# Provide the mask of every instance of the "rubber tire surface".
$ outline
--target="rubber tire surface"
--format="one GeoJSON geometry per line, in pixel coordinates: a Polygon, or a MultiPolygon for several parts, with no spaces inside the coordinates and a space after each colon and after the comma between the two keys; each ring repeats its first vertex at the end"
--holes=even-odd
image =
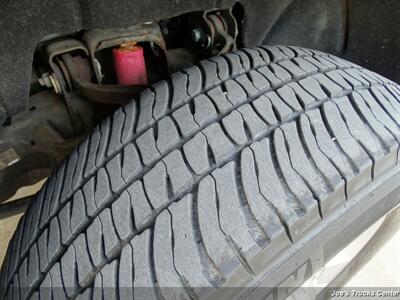
{"type": "MultiPolygon", "coordinates": [[[[294,249],[301,249],[309,234],[319,235],[318,229],[341,210],[351,216],[350,205],[355,198],[364,206],[360,195],[368,193],[371,186],[381,184],[399,167],[400,119],[400,89],[396,84],[374,73],[336,57],[316,51],[294,47],[262,47],[238,51],[210,59],[175,74],[168,81],[161,81],[142,93],[140,99],[120,109],[94,129],[93,133],[74,150],[47,182],[20,221],[8,249],[0,274],[1,297],[9,299],[42,299],[75,297],[79,295],[85,298],[145,298],[185,299],[217,295],[221,290],[212,287],[239,286],[255,287],[279,255],[289,257],[294,249]]],[[[368,210],[377,217],[383,212],[368,210]]]]}

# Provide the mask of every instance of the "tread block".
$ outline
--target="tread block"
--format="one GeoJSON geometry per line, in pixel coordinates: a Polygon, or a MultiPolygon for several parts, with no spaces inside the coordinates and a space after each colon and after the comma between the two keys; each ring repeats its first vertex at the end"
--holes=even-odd
{"type": "Polygon", "coordinates": [[[304,60],[310,63],[316,67],[317,67],[319,72],[326,72],[332,69],[328,66],[324,64],[318,60],[317,60],[315,56],[311,57],[312,56],[306,56],[308,57],[304,57],[304,60]]]}
{"type": "Polygon", "coordinates": [[[134,274],[133,255],[133,251],[131,246],[128,242],[122,249],[120,258],[120,262],[118,272],[119,294],[121,299],[133,299],[133,290],[134,274]]]}
{"type": "Polygon", "coordinates": [[[154,267],[160,291],[164,299],[190,299],[190,298],[185,291],[181,279],[175,269],[173,258],[172,231],[171,216],[167,209],[166,211],[164,211],[157,217],[154,229],[153,246],[154,267]]]}
{"type": "Polygon", "coordinates": [[[370,89],[372,93],[378,101],[379,102],[383,105],[384,109],[387,111],[397,124],[399,127],[400,125],[400,105],[392,96],[387,90],[381,87],[371,87],[371,89],[370,89]]]}
{"type": "Polygon", "coordinates": [[[74,195],[72,202],[71,214],[70,218],[70,226],[72,234],[75,234],[81,231],[88,222],[89,220],[87,216],[85,202],[82,191],[78,190],[74,195]]]}
{"type": "Polygon", "coordinates": [[[223,54],[223,56],[227,61],[231,69],[231,76],[235,76],[234,77],[242,73],[246,70],[244,66],[243,66],[241,62],[241,57],[237,54],[239,53],[232,52],[231,53],[227,53],[223,54]]]}
{"type": "Polygon", "coordinates": [[[222,274],[226,278],[230,276],[230,273],[234,271],[243,276],[245,276],[250,279],[249,275],[245,269],[241,265],[235,253],[231,248],[226,239],[224,232],[221,230],[219,220],[214,179],[209,175],[200,182],[198,192],[197,211],[199,223],[199,230],[200,230],[205,248],[218,269],[222,274]]]}
{"type": "Polygon", "coordinates": [[[271,100],[263,95],[260,96],[252,102],[252,104],[258,113],[268,125],[272,126],[277,124],[278,122],[273,110],[271,100]]]}
{"type": "Polygon", "coordinates": [[[243,121],[245,125],[248,129],[253,140],[257,139],[260,136],[264,134],[268,131],[268,127],[258,116],[253,109],[250,104],[246,104],[238,108],[238,113],[239,111],[243,119],[243,121]]]}
{"type": "Polygon", "coordinates": [[[388,169],[392,167],[392,164],[388,164],[384,161],[386,157],[381,144],[378,138],[371,132],[370,128],[368,128],[360,117],[355,111],[350,102],[349,98],[344,97],[336,100],[335,101],[348,128],[351,135],[356,139],[369,155],[372,159],[374,163],[373,172],[373,176],[374,178],[378,176],[388,169]]]}
{"type": "Polygon", "coordinates": [[[163,162],[158,162],[143,178],[143,182],[146,193],[153,208],[156,209],[164,205],[166,205],[169,201],[168,195],[167,176],[166,167],[163,162]]]}
{"type": "Polygon", "coordinates": [[[203,133],[200,132],[196,135],[193,138],[183,145],[183,151],[187,161],[190,167],[196,175],[200,175],[207,171],[210,167],[207,149],[207,141],[203,133]]]}
{"type": "Polygon", "coordinates": [[[96,203],[94,199],[95,193],[95,177],[93,177],[85,183],[82,188],[83,193],[87,210],[87,214],[91,217],[94,216],[98,209],[96,203]]]}
{"type": "Polygon", "coordinates": [[[137,102],[133,101],[121,108],[124,110],[125,114],[125,120],[121,136],[121,141],[123,145],[125,145],[132,140],[132,139],[134,135],[134,128],[137,120],[136,119],[137,110],[136,103],[137,102]]]}
{"type": "Polygon", "coordinates": [[[65,245],[70,241],[72,240],[73,236],[71,230],[71,209],[72,203],[68,202],[60,211],[57,217],[60,223],[61,231],[61,242],[65,245]]]}
{"type": "Polygon", "coordinates": [[[321,208],[322,216],[324,217],[328,215],[336,208],[344,202],[343,198],[336,197],[332,198],[331,193],[335,191],[327,179],[325,174],[319,169],[317,167],[316,163],[311,159],[309,159],[310,155],[305,152],[304,147],[297,133],[298,127],[294,122],[283,125],[282,128],[283,132],[279,130],[275,133],[277,142],[279,139],[280,148],[285,147],[285,142],[287,150],[283,150],[288,153],[291,164],[294,170],[302,177],[319,201],[321,208]]]}
{"type": "Polygon", "coordinates": [[[109,259],[111,259],[117,250],[120,244],[120,241],[118,235],[117,237],[116,229],[114,223],[112,219],[111,210],[108,208],[104,209],[99,215],[100,223],[101,221],[101,228],[103,237],[104,247],[105,256],[109,259]]]}
{"type": "Polygon", "coordinates": [[[133,229],[133,219],[130,200],[130,197],[127,191],[124,191],[116,201],[111,205],[112,218],[114,221],[115,229],[118,235],[121,240],[126,240],[131,237],[133,237],[134,232],[133,229]]]}
{"type": "Polygon", "coordinates": [[[216,106],[219,113],[224,113],[232,109],[233,105],[228,101],[226,97],[226,93],[223,92],[220,86],[214,88],[207,92],[207,94],[213,102],[215,106],[216,106]]]}
{"type": "Polygon", "coordinates": [[[234,146],[225,135],[222,130],[219,124],[214,123],[201,131],[205,134],[208,143],[212,151],[215,160],[217,164],[219,164],[226,159],[234,152],[235,148],[234,146]]]}
{"type": "Polygon", "coordinates": [[[72,185],[73,190],[75,190],[82,184],[83,180],[83,174],[89,148],[89,144],[88,139],[86,139],[81,143],[79,144],[78,149],[78,159],[75,171],[73,180],[72,185]]]}
{"type": "MultiPolygon", "coordinates": [[[[107,149],[107,155],[108,157],[112,155],[122,148],[123,146],[121,139],[122,135],[122,131],[124,126],[125,118],[125,114],[122,108],[118,108],[113,114],[111,120],[112,120],[111,124],[111,131],[109,143],[107,149]]],[[[79,166],[79,163],[76,165],[79,166]]]]}
{"type": "Polygon", "coordinates": [[[280,49],[276,47],[266,46],[261,46],[259,47],[265,50],[272,56],[272,60],[276,62],[279,61],[286,59],[289,59],[289,57],[284,54],[280,49]]]}
{"type": "Polygon", "coordinates": [[[370,82],[363,77],[361,72],[359,70],[353,69],[347,69],[345,70],[341,70],[346,74],[347,74],[359,82],[364,86],[370,86],[371,84],[370,82]]]}
{"type": "Polygon", "coordinates": [[[174,242],[173,252],[174,264],[177,271],[181,278],[185,278],[189,286],[193,288],[196,294],[197,288],[200,292],[205,287],[213,287],[209,280],[205,275],[211,276],[212,270],[205,269],[203,262],[205,258],[201,258],[197,244],[197,241],[194,235],[193,223],[192,196],[190,193],[178,202],[172,204],[169,208],[172,215],[172,227],[174,242]]]}
{"type": "Polygon", "coordinates": [[[101,272],[103,283],[103,299],[118,299],[117,292],[117,276],[118,260],[114,260],[109,263],[108,263],[102,268],[101,272]]]}
{"type": "Polygon", "coordinates": [[[193,97],[197,95],[201,92],[202,86],[202,77],[200,69],[196,66],[192,66],[184,70],[184,71],[188,76],[190,80],[188,82],[188,93],[190,97],[193,97]]]}
{"type": "Polygon", "coordinates": [[[249,57],[252,63],[252,68],[256,68],[265,65],[265,62],[263,58],[261,57],[260,52],[255,49],[245,48],[244,48],[240,50],[249,56],[249,57]]]}
{"type": "Polygon", "coordinates": [[[96,175],[96,184],[94,194],[94,199],[97,209],[104,207],[112,195],[111,187],[110,186],[109,177],[106,170],[103,168],[101,168],[96,175]]]}
{"type": "Polygon", "coordinates": [[[229,102],[234,106],[236,106],[241,103],[247,99],[247,95],[246,93],[243,89],[236,81],[232,80],[228,80],[223,84],[225,84],[226,96],[229,102]]]}
{"type": "Polygon", "coordinates": [[[124,153],[119,153],[115,156],[106,164],[105,169],[106,169],[108,174],[109,174],[110,183],[112,191],[115,192],[119,191],[120,189],[124,187],[125,183],[124,179],[122,177],[122,154],[124,153]]]}
{"type": "Polygon", "coordinates": [[[263,67],[258,69],[258,73],[259,72],[269,81],[271,86],[274,87],[278,86],[282,84],[282,82],[270,68],[270,66],[265,66],[263,67]]]}
{"type": "Polygon", "coordinates": [[[133,143],[129,143],[124,147],[122,159],[123,160],[122,165],[122,169],[121,171],[122,177],[125,182],[129,182],[134,178],[139,175],[140,172],[142,172],[142,164],[141,164],[139,155],[137,151],[137,149],[133,143]]]}
{"type": "Polygon", "coordinates": [[[270,101],[271,101],[273,109],[281,122],[289,121],[293,114],[293,110],[284,102],[281,99],[275,92],[270,92],[265,95],[270,101]]]}
{"type": "Polygon", "coordinates": [[[175,196],[181,191],[187,188],[193,182],[193,178],[192,174],[189,170],[183,158],[182,154],[179,150],[175,150],[164,158],[163,161],[166,165],[168,176],[172,186],[172,190],[175,196]]]}
{"type": "Polygon", "coordinates": [[[270,89],[270,84],[268,80],[258,72],[256,70],[252,70],[248,72],[251,81],[254,86],[258,91],[263,92],[269,89],[270,89]]]}
{"type": "Polygon", "coordinates": [[[280,80],[280,84],[286,83],[292,79],[292,77],[289,72],[288,72],[283,68],[277,64],[273,63],[271,63],[270,66],[276,77],[280,80]]]}
{"type": "Polygon", "coordinates": [[[347,196],[350,197],[360,189],[363,185],[363,179],[361,182],[355,178],[356,172],[355,167],[352,161],[345,155],[340,146],[336,138],[330,135],[326,126],[322,119],[320,112],[317,110],[311,110],[306,113],[311,125],[311,129],[316,139],[318,145],[321,150],[337,169],[343,178],[345,179],[347,188],[346,191],[347,196]]]}
{"type": "MultiPolygon", "coordinates": [[[[259,251],[260,247],[250,232],[251,229],[247,226],[247,220],[244,209],[239,197],[239,193],[236,178],[235,170],[236,164],[231,162],[222,167],[212,172],[212,175],[215,180],[216,192],[219,205],[218,215],[221,228],[225,234],[227,239],[231,240],[234,246],[247,261],[259,251]]],[[[263,235],[261,239],[266,238],[263,235]]]]}
{"type": "Polygon", "coordinates": [[[147,222],[152,216],[152,208],[149,203],[149,201],[146,196],[144,191],[142,181],[137,181],[130,185],[127,189],[128,194],[129,192],[131,206],[133,211],[135,227],[138,229],[143,227],[143,224],[147,222]]]}
{"type": "Polygon", "coordinates": [[[290,47],[282,46],[279,45],[275,47],[277,48],[281,51],[289,58],[293,58],[297,55],[296,54],[290,47]]]}
{"type": "Polygon", "coordinates": [[[138,119],[136,127],[136,133],[139,133],[143,131],[154,123],[155,121],[152,115],[153,115],[153,108],[155,100],[155,96],[154,92],[148,89],[147,89],[140,94],[139,106],[140,106],[138,119]]]}
{"type": "MultiPolygon", "coordinates": [[[[37,236],[39,232],[39,227],[40,217],[42,213],[47,213],[45,214],[49,215],[50,201],[46,201],[44,200],[50,198],[48,193],[53,192],[49,190],[53,187],[52,186],[49,181],[49,184],[38,193],[37,199],[36,200],[35,198],[33,211],[36,212],[32,217],[31,224],[28,235],[29,235],[29,239],[28,243],[31,244],[37,236]],[[42,211],[45,210],[45,212],[42,211]]],[[[52,183],[54,184],[54,179],[52,183]]],[[[49,218],[48,216],[47,220],[47,222],[49,218]]]]}
{"type": "Polygon", "coordinates": [[[76,268],[76,260],[75,251],[74,247],[69,247],[66,253],[65,253],[61,259],[60,265],[62,277],[65,289],[66,294],[68,297],[72,297],[76,290],[76,288],[75,284],[77,279],[75,275],[77,271],[76,268]]]}
{"type": "Polygon", "coordinates": [[[96,159],[99,145],[101,137],[100,127],[99,125],[94,128],[92,133],[89,137],[90,141],[88,157],[86,164],[84,173],[84,177],[87,178],[93,174],[95,173],[96,167],[96,159]]]}
{"type": "Polygon", "coordinates": [[[315,105],[316,104],[315,100],[316,99],[312,96],[301,87],[298,83],[294,82],[290,83],[287,85],[293,90],[298,101],[302,106],[304,109],[308,109],[315,105]]]}
{"type": "Polygon", "coordinates": [[[367,153],[363,149],[351,135],[348,128],[342,119],[339,111],[336,105],[330,102],[324,103],[323,108],[324,113],[327,119],[327,122],[337,140],[343,150],[351,159],[354,164],[357,168],[358,172],[362,172],[367,169],[367,173],[365,177],[366,183],[371,182],[371,172],[372,162],[367,153]]]}
{"type": "Polygon", "coordinates": [[[203,95],[200,95],[194,98],[194,105],[195,109],[194,118],[195,122],[201,127],[209,123],[217,118],[217,112],[212,102],[207,96],[203,95]]]}
{"type": "Polygon", "coordinates": [[[246,73],[235,78],[235,80],[243,89],[247,95],[247,97],[252,97],[260,93],[259,92],[259,91],[250,80],[249,77],[250,76],[246,73]]]}
{"type": "Polygon", "coordinates": [[[154,134],[154,130],[155,129],[151,128],[145,132],[140,136],[137,138],[136,143],[139,149],[144,165],[148,166],[155,162],[156,160],[160,158],[161,154],[159,152],[156,147],[156,143],[154,134]]]}
{"type": "Polygon", "coordinates": [[[60,203],[65,203],[65,201],[69,199],[73,192],[72,185],[73,178],[74,176],[74,172],[77,164],[78,158],[78,153],[76,148],[69,157],[68,160],[65,178],[62,190],[60,201],[60,203]]]}
{"type": "Polygon", "coordinates": [[[269,260],[276,254],[289,246],[290,241],[280,220],[275,211],[261,194],[259,189],[253,153],[251,149],[247,147],[241,152],[241,177],[244,194],[248,200],[249,206],[255,218],[268,238],[268,244],[260,254],[264,252],[269,254],[259,255],[253,260],[257,262],[253,264],[257,274],[259,273],[269,260]]]}
{"type": "Polygon", "coordinates": [[[188,76],[182,72],[178,72],[171,76],[172,88],[172,96],[171,109],[175,109],[181,106],[188,101],[190,97],[187,92],[187,88],[188,76]]]}
{"type": "Polygon", "coordinates": [[[301,127],[301,131],[304,144],[308,151],[311,158],[314,162],[316,166],[322,173],[324,178],[327,180],[334,191],[343,190],[340,193],[340,198],[345,199],[344,186],[344,181],[342,177],[338,171],[327,157],[323,153],[320,149],[311,128],[310,122],[306,115],[301,115],[299,125],[301,127]]]}
{"type": "Polygon", "coordinates": [[[308,74],[314,74],[318,72],[318,68],[314,65],[307,61],[302,57],[296,57],[292,59],[293,62],[298,65],[298,67],[304,71],[308,74]]]}
{"type": "MultiPolygon", "coordinates": [[[[111,128],[110,124],[111,122],[109,118],[106,118],[100,125],[100,139],[95,157],[96,157],[95,165],[97,168],[101,166],[105,160],[107,147],[110,136],[111,128]]],[[[66,177],[67,179],[67,174],[66,177]]],[[[62,200],[61,203],[63,202],[62,200]]]]}
{"type": "Polygon", "coordinates": [[[86,238],[84,234],[80,234],[74,241],[72,245],[75,249],[75,253],[76,261],[77,268],[78,282],[81,287],[85,287],[90,284],[94,273],[94,269],[91,263],[90,258],[88,253],[87,244],[86,238]]]}
{"type": "Polygon", "coordinates": [[[325,93],[322,89],[320,85],[316,79],[312,77],[308,77],[299,81],[300,86],[302,87],[316,99],[316,101],[321,101],[326,100],[328,96],[325,93]]]}
{"type": "MultiPolygon", "coordinates": [[[[228,77],[229,79],[229,68],[227,62],[223,57],[219,56],[214,56],[216,57],[209,58],[208,60],[213,62],[217,64],[217,70],[218,78],[222,81],[227,79],[228,77]]],[[[215,81],[214,84],[215,86],[215,81]]]]}
{"type": "Polygon", "coordinates": [[[47,269],[49,265],[49,261],[47,255],[47,253],[48,229],[44,229],[46,230],[39,236],[38,243],[39,258],[40,268],[40,272],[44,273],[46,269],[47,269]]]}
{"type": "Polygon", "coordinates": [[[55,287],[51,292],[53,299],[65,299],[67,296],[64,290],[64,283],[63,283],[61,270],[60,263],[56,263],[50,270],[49,272],[51,281],[51,287],[55,287]],[[62,288],[57,288],[57,287],[61,287],[62,288]]]}
{"type": "MultiPolygon", "coordinates": [[[[350,83],[345,79],[342,74],[346,74],[343,72],[339,72],[342,70],[332,70],[334,71],[327,72],[325,75],[337,84],[341,86],[344,90],[346,92],[351,92],[354,87],[351,83],[353,81],[350,81],[350,83]]],[[[354,79],[354,84],[357,85],[356,81],[354,79]]]]}
{"type": "Polygon", "coordinates": [[[305,71],[291,61],[290,60],[286,60],[286,61],[279,62],[278,65],[279,65],[285,69],[291,74],[292,74],[293,78],[296,79],[304,77],[307,75],[306,71],[305,71]]]}
{"type": "Polygon", "coordinates": [[[151,250],[151,243],[150,245],[151,234],[150,230],[147,230],[135,237],[134,237],[130,243],[133,250],[134,282],[133,280],[134,290],[134,299],[158,299],[155,291],[154,284],[154,274],[152,274],[152,264],[150,256],[151,250]]]}
{"type": "Polygon", "coordinates": [[[199,64],[203,69],[206,76],[203,77],[204,88],[207,89],[221,82],[220,78],[218,77],[217,68],[217,63],[211,60],[202,60],[199,64]]]}
{"type": "Polygon", "coordinates": [[[336,98],[340,97],[344,95],[346,91],[340,86],[333,81],[329,79],[326,75],[322,74],[316,74],[311,78],[315,78],[320,84],[320,85],[324,87],[328,94],[331,98],[336,98]]]}
{"type": "Polygon", "coordinates": [[[62,163],[58,170],[57,171],[56,176],[56,180],[55,185],[50,202],[50,208],[49,212],[50,216],[54,216],[55,215],[57,210],[60,208],[60,204],[59,200],[61,193],[62,186],[61,182],[63,181],[65,168],[65,163],[62,163]]]}
{"type": "MultiPolygon", "coordinates": [[[[333,62],[335,61],[330,60],[328,56],[314,56],[314,59],[318,61],[325,66],[327,71],[332,70],[336,68],[337,68],[337,66],[338,62],[333,62]]],[[[346,66],[341,66],[344,67],[348,67],[346,66]]]]}
{"type": "Polygon", "coordinates": [[[281,218],[288,228],[292,240],[297,240],[300,238],[296,235],[300,234],[299,230],[295,227],[295,223],[299,220],[299,216],[297,212],[302,212],[302,208],[299,203],[292,198],[289,198],[277,175],[272,159],[270,151],[270,142],[267,138],[252,144],[251,147],[254,153],[255,163],[258,170],[258,183],[261,194],[271,205],[277,212],[279,217],[281,218]]]}
{"type": "Polygon", "coordinates": [[[153,114],[152,115],[155,120],[158,120],[167,113],[168,109],[168,100],[170,96],[170,89],[167,82],[165,81],[161,81],[153,85],[154,92],[155,96],[155,101],[154,105],[153,114]]]}
{"type": "Polygon", "coordinates": [[[388,153],[387,161],[389,162],[391,157],[393,157],[394,163],[395,165],[397,160],[396,155],[399,150],[399,144],[397,143],[395,138],[390,132],[374,115],[370,109],[359,94],[357,92],[352,94],[353,100],[359,112],[362,114],[366,121],[385,146],[385,148],[388,153]]]}
{"type": "Polygon", "coordinates": [[[186,137],[192,134],[197,131],[199,127],[197,123],[194,120],[194,118],[190,110],[189,105],[184,105],[173,113],[172,115],[173,117],[176,121],[178,125],[180,131],[184,137],[186,137]]]}
{"type": "Polygon", "coordinates": [[[271,62],[271,58],[267,51],[261,47],[255,47],[252,49],[254,49],[258,52],[259,52],[260,55],[264,61],[264,64],[263,65],[269,64],[271,62]]]}
{"type": "Polygon", "coordinates": [[[39,269],[39,256],[37,244],[35,244],[30,248],[29,255],[28,263],[27,280],[27,286],[32,286],[37,283],[38,283],[40,278],[39,269]]]}
{"type": "Polygon", "coordinates": [[[159,150],[161,154],[165,154],[180,142],[180,137],[177,129],[174,124],[174,123],[169,116],[162,118],[157,124],[158,130],[158,135],[157,139],[156,144],[157,149],[159,150]]]}
{"type": "Polygon", "coordinates": [[[288,86],[290,85],[287,85],[282,87],[277,90],[278,95],[284,100],[284,102],[288,104],[292,110],[299,112],[301,112],[303,109],[299,102],[298,101],[295,93],[293,89],[288,86]]]}
{"type": "MultiPolygon", "coordinates": [[[[313,221],[319,219],[318,213],[316,209],[317,207],[317,202],[304,176],[295,168],[295,164],[291,155],[286,146],[287,141],[284,139],[283,130],[279,129],[274,132],[273,139],[277,163],[277,168],[282,174],[283,179],[285,182],[288,197],[295,198],[299,203],[301,208],[312,217],[313,221]]],[[[302,149],[298,149],[300,153],[302,149]]],[[[303,153],[302,159],[304,159],[304,155],[303,153]]]]}
{"type": "Polygon", "coordinates": [[[388,115],[385,111],[375,100],[371,94],[371,93],[366,90],[360,90],[357,92],[361,95],[365,102],[370,108],[377,120],[379,120],[391,133],[396,139],[399,144],[400,142],[400,131],[394,120],[388,115]]]}
{"type": "MultiPolygon", "coordinates": [[[[358,80],[354,77],[352,76],[348,73],[343,70],[336,70],[334,71],[328,72],[327,75],[331,77],[333,73],[337,73],[339,77],[340,76],[347,82],[351,85],[353,89],[357,89],[363,86],[364,86],[363,82],[358,80]]],[[[348,69],[347,71],[349,71],[348,69]]]]}
{"type": "Polygon", "coordinates": [[[104,258],[103,250],[102,227],[101,221],[100,221],[99,217],[96,217],[91,224],[87,229],[86,233],[88,245],[88,251],[94,266],[95,267],[99,267],[103,262],[103,256],[104,258]]]}
{"type": "Polygon", "coordinates": [[[47,255],[50,262],[55,260],[56,257],[61,253],[62,247],[61,243],[60,230],[59,223],[57,218],[53,218],[50,223],[49,232],[49,237],[47,249],[47,255]]]}
{"type": "Polygon", "coordinates": [[[222,118],[222,123],[225,130],[233,141],[238,145],[244,145],[247,141],[246,132],[245,132],[243,119],[241,115],[238,111],[234,111],[231,113],[223,119],[222,118]]]}

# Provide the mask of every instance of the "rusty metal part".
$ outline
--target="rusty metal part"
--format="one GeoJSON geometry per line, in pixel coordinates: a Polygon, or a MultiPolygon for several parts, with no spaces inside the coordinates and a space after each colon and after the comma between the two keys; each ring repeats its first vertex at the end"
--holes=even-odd
{"type": "Polygon", "coordinates": [[[159,26],[156,22],[149,22],[124,28],[109,29],[103,30],[92,30],[84,33],[83,38],[87,46],[92,65],[94,66],[95,75],[98,83],[101,83],[103,77],[100,68],[96,67],[98,64],[95,53],[101,50],[131,42],[148,42],[153,43],[160,47],[164,52],[166,49],[165,43],[159,26]]]}
{"type": "Polygon", "coordinates": [[[56,93],[63,95],[76,133],[80,133],[84,130],[82,121],[80,120],[75,102],[76,102],[76,95],[71,94],[71,86],[70,79],[65,69],[65,67],[59,59],[59,56],[66,53],[79,52],[86,56],[89,54],[89,53],[85,45],[80,40],[68,38],[63,40],[55,41],[42,47],[42,53],[47,61],[53,73],[52,75],[56,84],[56,85],[53,84],[56,93]]]}
{"type": "Polygon", "coordinates": [[[197,52],[200,52],[203,57],[218,55],[236,49],[236,39],[238,32],[236,19],[234,17],[230,9],[223,10],[212,10],[195,13],[191,13],[189,20],[189,28],[191,28],[191,34],[195,50],[197,47],[197,52]]]}
{"type": "Polygon", "coordinates": [[[147,86],[133,86],[111,85],[103,85],[90,82],[90,68],[89,63],[86,59],[79,56],[72,56],[69,54],[62,54],[61,59],[67,70],[71,79],[72,89],[76,90],[81,95],[93,101],[102,103],[113,104],[125,104],[132,99],[134,95],[143,90],[147,86]]]}

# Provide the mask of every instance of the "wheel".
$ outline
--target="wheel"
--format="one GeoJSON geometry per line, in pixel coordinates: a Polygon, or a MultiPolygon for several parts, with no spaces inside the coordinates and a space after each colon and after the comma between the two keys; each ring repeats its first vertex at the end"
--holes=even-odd
{"type": "Polygon", "coordinates": [[[400,88],[394,83],[374,73],[336,57],[316,51],[294,47],[262,47],[237,51],[209,59],[178,73],[143,92],[139,100],[119,109],[95,128],[92,134],[80,144],[49,179],[21,220],[9,246],[0,276],[2,295],[12,299],[83,296],[89,298],[176,298],[265,297],[269,292],[284,298],[286,286],[298,286],[330,258],[371,224],[399,203],[400,88]],[[273,289],[254,289],[258,286],[283,288],[276,294],[273,289]],[[234,289],[220,289],[216,287],[239,287],[234,289]]]}

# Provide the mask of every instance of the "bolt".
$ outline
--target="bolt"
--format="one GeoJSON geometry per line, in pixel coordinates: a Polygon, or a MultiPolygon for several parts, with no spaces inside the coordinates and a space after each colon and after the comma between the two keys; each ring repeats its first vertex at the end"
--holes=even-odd
{"type": "Polygon", "coordinates": [[[191,33],[191,34],[193,41],[197,43],[202,41],[204,39],[204,35],[203,31],[199,28],[194,28],[191,33]]]}
{"type": "Polygon", "coordinates": [[[207,48],[210,46],[211,42],[211,37],[204,33],[204,32],[201,28],[197,27],[192,30],[191,35],[194,42],[198,44],[203,48],[207,48]]]}
{"type": "Polygon", "coordinates": [[[43,73],[41,77],[41,78],[38,79],[38,81],[40,85],[48,88],[53,88],[56,94],[62,94],[62,91],[61,86],[59,82],[55,76],[53,72],[53,74],[46,73],[43,73]]]}
{"type": "Polygon", "coordinates": [[[43,72],[42,77],[39,78],[38,81],[40,85],[46,87],[51,88],[52,86],[52,84],[50,78],[50,74],[48,73],[44,73],[43,72]]]}

